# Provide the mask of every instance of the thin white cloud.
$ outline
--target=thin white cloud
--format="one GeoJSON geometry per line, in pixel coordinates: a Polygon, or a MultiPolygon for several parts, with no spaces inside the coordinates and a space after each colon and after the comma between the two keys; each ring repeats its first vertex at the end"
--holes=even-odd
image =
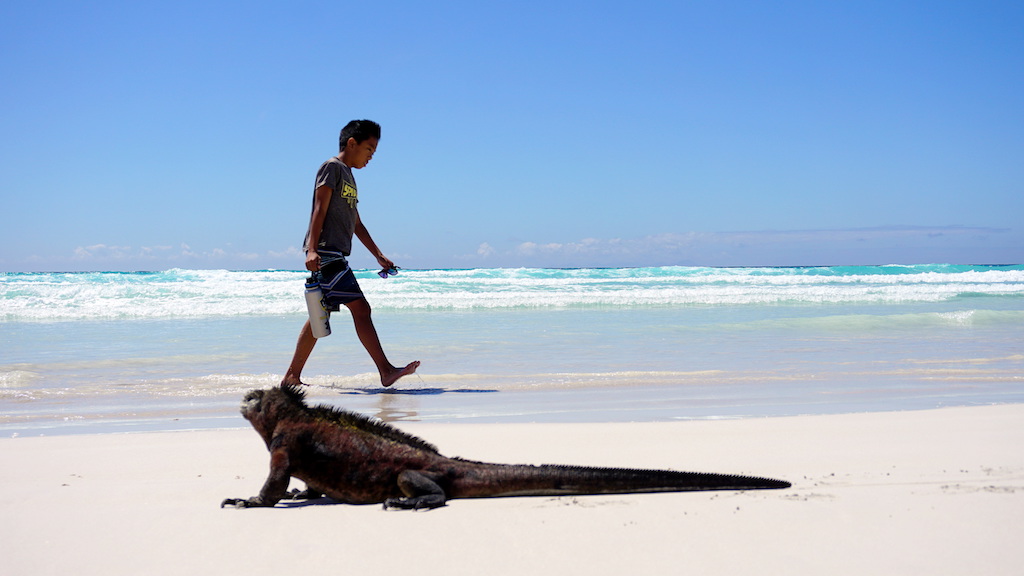
{"type": "Polygon", "coordinates": [[[130,246],[110,246],[103,244],[95,244],[93,245],[76,247],[73,253],[75,259],[82,260],[86,260],[99,258],[104,259],[121,259],[129,257],[135,254],[130,246]]]}
{"type": "Polygon", "coordinates": [[[273,259],[291,259],[301,263],[301,259],[304,255],[301,249],[296,246],[290,246],[284,250],[276,251],[272,250],[267,252],[267,256],[273,259]]]}
{"type": "MultiPolygon", "coordinates": [[[[624,267],[673,265],[696,266],[769,266],[937,263],[997,264],[1024,262],[1024,240],[1018,231],[999,228],[956,226],[891,226],[883,227],[825,230],[780,230],[708,232],[673,232],[630,238],[585,238],[573,241],[553,242],[534,239],[516,242],[484,241],[471,253],[460,256],[430,254],[427,258],[396,252],[388,256],[411,268],[460,266],[473,267],[624,267]]],[[[174,245],[127,246],[97,243],[79,246],[59,258],[27,254],[17,263],[0,261],[0,269],[21,270],[162,270],[171,268],[280,269],[303,269],[303,254],[297,245],[269,251],[237,250],[230,245],[203,249],[184,242],[174,245]]],[[[367,253],[356,251],[351,262],[355,268],[371,268],[377,265],[367,253]]]]}
{"type": "Polygon", "coordinates": [[[217,268],[237,268],[254,264],[261,267],[267,264],[281,265],[289,268],[289,263],[301,264],[301,251],[295,247],[289,247],[283,250],[261,253],[249,251],[235,251],[228,247],[218,247],[202,250],[193,248],[190,244],[183,242],[176,246],[159,245],[138,247],[97,244],[76,247],[72,252],[71,260],[74,269],[93,270],[119,270],[164,269],[178,267],[217,268]]]}
{"type": "Polygon", "coordinates": [[[825,230],[700,232],[666,233],[634,238],[586,239],[563,243],[526,241],[501,249],[483,242],[475,255],[464,256],[462,260],[478,265],[555,267],[598,266],[705,265],[718,266],[883,263],[922,258],[930,262],[935,258],[944,259],[942,249],[970,244],[1010,231],[997,228],[953,226],[890,226],[869,228],[825,230]]]}
{"type": "Polygon", "coordinates": [[[481,244],[478,248],[476,252],[477,256],[486,258],[494,254],[495,250],[490,244],[485,242],[481,244]]]}

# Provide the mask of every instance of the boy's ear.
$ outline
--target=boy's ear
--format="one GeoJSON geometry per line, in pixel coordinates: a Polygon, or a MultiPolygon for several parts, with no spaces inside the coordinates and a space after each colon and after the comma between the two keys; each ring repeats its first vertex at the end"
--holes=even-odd
{"type": "Polygon", "coordinates": [[[350,145],[354,146],[358,145],[358,142],[353,138],[355,137],[350,137],[346,142],[345,149],[347,149],[350,145]]]}

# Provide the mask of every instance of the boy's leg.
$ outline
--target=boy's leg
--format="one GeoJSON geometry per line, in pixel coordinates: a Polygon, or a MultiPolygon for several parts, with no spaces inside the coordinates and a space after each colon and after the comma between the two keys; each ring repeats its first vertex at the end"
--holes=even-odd
{"type": "Polygon", "coordinates": [[[381,377],[382,386],[388,387],[402,377],[414,373],[420,364],[419,360],[415,361],[401,368],[393,366],[386,357],[381,345],[371,317],[371,307],[364,297],[344,304],[351,312],[358,338],[371,357],[377,367],[381,377]]]}
{"type": "Polygon", "coordinates": [[[303,385],[300,378],[302,370],[316,343],[316,338],[313,337],[309,321],[307,320],[300,332],[291,364],[290,364],[281,384],[303,385]]]}

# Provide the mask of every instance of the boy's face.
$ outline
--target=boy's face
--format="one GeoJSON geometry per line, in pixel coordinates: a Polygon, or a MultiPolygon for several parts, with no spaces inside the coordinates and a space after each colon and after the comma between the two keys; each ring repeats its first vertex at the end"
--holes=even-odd
{"type": "Polygon", "coordinates": [[[378,139],[372,137],[362,142],[356,142],[354,138],[350,138],[346,144],[344,156],[345,163],[352,168],[360,169],[366,166],[372,158],[378,145],[378,139]]]}

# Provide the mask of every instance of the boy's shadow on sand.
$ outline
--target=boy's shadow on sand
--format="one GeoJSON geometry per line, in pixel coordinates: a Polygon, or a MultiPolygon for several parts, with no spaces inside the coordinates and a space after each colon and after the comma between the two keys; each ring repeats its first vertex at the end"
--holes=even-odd
{"type": "Polygon", "coordinates": [[[340,395],[371,397],[376,399],[376,418],[387,423],[393,423],[418,420],[419,415],[412,398],[420,396],[439,396],[445,394],[469,394],[474,395],[500,392],[495,389],[449,389],[433,387],[409,388],[381,388],[336,389],[332,390],[340,395]]]}
{"type": "Polygon", "coordinates": [[[437,395],[451,393],[466,393],[470,394],[497,393],[497,389],[456,389],[434,388],[374,388],[372,389],[339,389],[333,390],[339,394],[346,395],[375,396],[373,395],[437,395]]]}

